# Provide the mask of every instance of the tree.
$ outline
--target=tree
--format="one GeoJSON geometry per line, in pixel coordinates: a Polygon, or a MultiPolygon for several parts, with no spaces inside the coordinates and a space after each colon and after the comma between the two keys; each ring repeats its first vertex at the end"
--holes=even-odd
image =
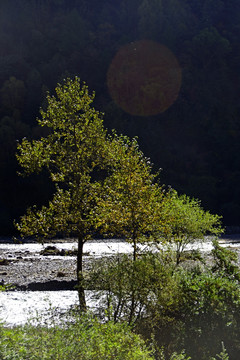
{"type": "Polygon", "coordinates": [[[191,244],[199,240],[203,240],[205,235],[209,234],[216,235],[220,235],[223,231],[221,224],[221,216],[211,214],[200,206],[200,201],[191,198],[185,195],[179,196],[176,191],[172,190],[170,194],[170,200],[168,203],[168,208],[165,209],[167,218],[169,219],[167,223],[169,227],[168,231],[166,232],[168,235],[168,239],[171,244],[175,244],[176,248],[176,263],[179,264],[182,252],[186,249],[187,245],[191,244]]]}
{"type": "Polygon", "coordinates": [[[108,151],[108,143],[107,136],[100,114],[91,105],[95,94],[90,95],[85,84],[81,85],[80,80],[77,76],[74,80],[66,79],[63,85],[58,84],[56,88],[56,97],[48,94],[47,99],[48,104],[46,110],[40,109],[41,119],[36,119],[39,125],[47,129],[47,135],[39,140],[29,141],[25,138],[18,146],[17,160],[23,169],[23,174],[29,175],[34,172],[39,172],[45,168],[48,170],[51,180],[55,185],[56,190],[48,206],[44,206],[39,210],[35,207],[29,208],[25,214],[16,225],[22,236],[53,237],[59,234],[65,234],[78,238],[77,272],[78,288],[80,307],[82,311],[86,309],[83,284],[83,265],[82,260],[84,243],[94,235],[97,227],[97,219],[94,211],[101,193],[101,171],[107,167],[108,151]]]}
{"type": "Polygon", "coordinates": [[[152,166],[148,158],[146,158],[139,148],[136,138],[132,140],[123,136],[120,137],[115,135],[112,140],[112,149],[114,156],[114,164],[112,164],[112,174],[106,178],[104,185],[105,186],[104,197],[100,198],[98,218],[102,225],[103,232],[109,233],[113,236],[121,236],[125,237],[127,241],[133,244],[133,261],[137,256],[137,244],[147,242],[152,236],[162,234],[166,229],[166,219],[164,213],[165,203],[170,198],[165,195],[165,191],[156,181],[157,174],[152,173],[152,166]]]}

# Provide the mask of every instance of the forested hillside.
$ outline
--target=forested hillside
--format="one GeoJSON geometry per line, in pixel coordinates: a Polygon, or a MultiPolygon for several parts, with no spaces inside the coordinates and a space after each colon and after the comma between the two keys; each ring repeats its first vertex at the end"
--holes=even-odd
{"type": "MultiPolygon", "coordinates": [[[[138,136],[140,145],[146,156],[150,157],[156,168],[162,168],[161,181],[172,186],[178,191],[201,199],[204,207],[223,216],[225,225],[240,225],[240,72],[240,4],[238,0],[74,0],[9,0],[0,2],[0,140],[1,144],[0,161],[0,234],[9,234],[13,232],[12,222],[22,214],[27,206],[47,201],[51,189],[46,176],[22,178],[17,175],[18,168],[15,156],[17,141],[24,137],[37,139],[43,130],[35,127],[35,120],[41,107],[45,106],[46,91],[50,91],[66,77],[78,76],[89,85],[90,90],[96,90],[94,108],[104,112],[105,125],[110,129],[115,128],[118,132],[131,136],[138,136]],[[178,79],[179,85],[171,104],[152,114],[148,112],[134,113],[119,105],[108,86],[118,80],[109,78],[116,54],[128,44],[145,44],[146,40],[159,44],[173,55],[179,67],[178,79]]],[[[154,56],[146,47],[146,59],[154,56]]],[[[139,70],[135,75],[136,83],[141,76],[139,70]]],[[[149,92],[153,91],[155,84],[152,79],[149,92]]]]}

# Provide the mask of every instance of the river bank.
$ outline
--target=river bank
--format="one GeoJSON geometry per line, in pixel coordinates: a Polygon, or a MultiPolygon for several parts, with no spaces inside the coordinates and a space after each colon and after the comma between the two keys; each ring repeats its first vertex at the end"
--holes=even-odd
{"type": "MultiPolygon", "coordinates": [[[[76,284],[76,257],[75,255],[77,244],[73,239],[57,240],[42,244],[31,241],[26,241],[20,244],[15,242],[11,239],[2,239],[0,241],[0,283],[5,284],[12,284],[16,290],[26,290],[41,291],[54,290],[73,290],[76,284]],[[49,249],[53,251],[45,251],[49,249]]],[[[132,249],[132,245],[122,240],[111,239],[107,240],[96,240],[88,242],[84,246],[83,266],[86,271],[93,260],[98,257],[110,256],[123,253],[131,253],[132,249]]],[[[222,246],[228,246],[236,250],[239,255],[239,265],[240,263],[240,234],[230,234],[223,237],[219,240],[222,246]]],[[[208,238],[203,244],[199,246],[202,251],[210,252],[211,248],[211,238],[208,238]]]]}

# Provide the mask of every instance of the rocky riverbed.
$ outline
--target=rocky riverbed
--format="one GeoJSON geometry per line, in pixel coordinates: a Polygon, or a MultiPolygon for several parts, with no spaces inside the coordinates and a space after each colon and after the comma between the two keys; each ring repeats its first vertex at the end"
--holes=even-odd
{"type": "MultiPolygon", "coordinates": [[[[31,243],[27,242],[22,244],[17,244],[10,240],[1,240],[0,245],[0,283],[5,284],[13,284],[16,290],[72,290],[76,284],[76,252],[77,244],[70,239],[66,239],[65,242],[56,241],[51,243],[40,244],[35,242],[31,243]]],[[[125,253],[131,251],[131,245],[123,241],[109,240],[107,241],[93,241],[85,244],[85,250],[83,260],[84,269],[86,270],[93,259],[100,256],[108,256],[118,252],[125,253]]]]}

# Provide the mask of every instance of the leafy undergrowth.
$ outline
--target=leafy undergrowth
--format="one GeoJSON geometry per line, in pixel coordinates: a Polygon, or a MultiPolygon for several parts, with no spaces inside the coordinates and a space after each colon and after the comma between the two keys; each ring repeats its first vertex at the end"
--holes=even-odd
{"type": "Polygon", "coordinates": [[[48,360],[52,359],[65,360],[71,359],[92,360],[104,360],[117,359],[149,360],[153,359],[151,352],[146,346],[143,340],[137,335],[133,333],[127,324],[115,324],[111,322],[103,324],[93,318],[86,317],[82,317],[77,320],[64,326],[43,327],[39,326],[36,327],[28,325],[11,329],[1,326],[0,331],[0,358],[3,360],[39,360],[48,360]]]}
{"type": "MultiPolygon", "coordinates": [[[[164,349],[157,349],[154,345],[154,341],[149,348],[140,336],[134,333],[126,322],[120,323],[115,323],[111,321],[104,323],[100,323],[97,319],[89,316],[75,318],[75,321],[59,325],[54,324],[51,327],[27,325],[13,328],[7,328],[0,324],[0,360],[71,360],[69,359],[79,360],[167,360],[164,354],[164,349]]],[[[192,360],[183,350],[180,354],[175,352],[167,359],[172,360],[192,360]]],[[[222,347],[222,352],[209,360],[228,360],[229,358],[223,344],[222,347]]]]}

